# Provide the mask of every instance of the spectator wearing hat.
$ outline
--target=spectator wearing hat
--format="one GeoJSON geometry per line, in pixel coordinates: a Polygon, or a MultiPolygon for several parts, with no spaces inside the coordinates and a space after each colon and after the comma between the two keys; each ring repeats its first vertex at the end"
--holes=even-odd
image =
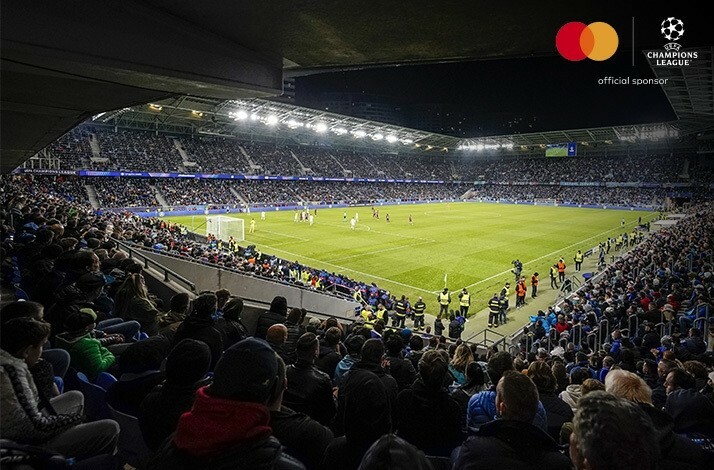
{"type": "Polygon", "coordinates": [[[255,337],[265,339],[269,327],[275,324],[284,324],[287,316],[288,307],[286,298],[281,296],[275,296],[271,303],[270,309],[262,313],[258,319],[255,333],[255,337]]]}
{"type": "Polygon", "coordinates": [[[151,391],[141,402],[139,416],[139,423],[145,442],[152,451],[157,451],[165,439],[175,431],[180,417],[184,413],[190,410],[194,402],[196,390],[201,386],[205,385],[205,379],[210,367],[211,356],[209,347],[203,342],[187,338],[176,344],[167,357],[165,368],[165,380],[151,391]]]}
{"type": "Polygon", "coordinates": [[[265,341],[255,338],[246,338],[226,350],[216,366],[212,384],[198,389],[193,407],[179,418],[176,432],[161,447],[149,464],[149,468],[177,470],[210,467],[215,469],[242,468],[270,468],[282,470],[305,468],[301,463],[283,452],[279,441],[273,435],[270,425],[270,410],[267,405],[285,384],[280,380],[277,356],[265,341]]]}
{"type": "MultiPolygon", "coordinates": [[[[70,352],[71,366],[87,375],[90,380],[94,380],[100,372],[108,371],[116,362],[116,358],[112,352],[103,345],[100,340],[95,338],[92,334],[96,325],[96,314],[91,308],[82,308],[69,315],[65,323],[66,332],[56,336],[56,345],[70,352]]],[[[109,337],[111,341],[117,337],[109,337]]]]}
{"type": "Polygon", "coordinates": [[[449,457],[454,448],[463,441],[462,428],[463,420],[461,407],[451,396],[444,385],[449,374],[448,365],[448,354],[442,350],[426,351],[419,362],[418,376],[411,388],[401,391],[397,399],[397,434],[429,455],[449,457]],[[429,426],[423,426],[426,421],[429,426]]]}
{"type": "Polygon", "coordinates": [[[485,468],[516,468],[571,469],[571,463],[567,456],[562,454],[557,443],[545,432],[532,424],[538,412],[540,403],[537,389],[532,380],[525,375],[509,369],[503,373],[496,386],[495,409],[500,418],[483,424],[477,432],[466,440],[459,449],[453,465],[454,470],[485,468]]]}
{"type": "Polygon", "coordinates": [[[117,376],[118,380],[108,388],[106,397],[107,403],[115,409],[129,415],[138,417],[140,412],[140,405],[145,396],[153,390],[155,386],[162,382],[163,378],[161,367],[171,348],[171,341],[160,335],[141,341],[133,343],[119,356],[117,376]]]}
{"type": "Polygon", "coordinates": [[[288,384],[283,396],[283,404],[292,410],[306,414],[323,425],[329,425],[336,414],[336,406],[333,395],[332,383],[330,377],[316,368],[314,363],[319,351],[319,343],[316,336],[312,333],[305,333],[298,340],[296,344],[297,362],[288,366],[286,372],[288,384]]]}
{"type": "Polygon", "coordinates": [[[211,371],[215,367],[223,351],[223,341],[220,333],[215,327],[214,315],[217,308],[217,298],[214,293],[209,292],[200,295],[193,301],[193,310],[186,319],[181,324],[174,335],[173,344],[176,344],[183,339],[188,338],[194,339],[202,341],[208,345],[211,351],[212,360],[211,363],[211,371]]]}

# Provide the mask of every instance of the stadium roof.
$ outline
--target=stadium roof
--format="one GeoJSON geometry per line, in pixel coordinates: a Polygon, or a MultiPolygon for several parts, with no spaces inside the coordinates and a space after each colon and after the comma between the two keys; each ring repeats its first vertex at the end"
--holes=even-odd
{"type": "Polygon", "coordinates": [[[459,149],[468,150],[536,150],[550,144],[576,142],[582,145],[614,145],[638,143],[642,141],[652,142],[680,136],[680,122],[643,124],[639,125],[566,130],[465,139],[341,115],[260,98],[224,101],[184,96],[96,115],[91,122],[100,125],[115,125],[123,128],[188,134],[234,136],[247,139],[255,138],[311,144],[324,142],[337,147],[366,149],[381,152],[409,151],[432,154],[459,149]]]}
{"type": "MultiPolygon", "coordinates": [[[[501,58],[521,58],[555,54],[553,32],[568,21],[609,21],[617,31],[629,31],[631,18],[635,16],[645,24],[658,26],[663,12],[673,14],[671,2],[653,1],[646,5],[612,2],[574,2],[559,0],[544,4],[537,2],[466,2],[462,0],[391,2],[365,0],[358,2],[327,2],[316,0],[285,2],[274,0],[255,2],[149,0],[48,2],[30,1],[3,2],[0,29],[2,44],[0,79],[2,84],[0,166],[2,172],[9,171],[79,123],[98,113],[184,95],[229,100],[275,96],[281,93],[283,75],[297,75],[329,70],[344,70],[382,65],[501,58]]],[[[705,26],[687,29],[693,45],[712,44],[698,40],[696,34],[710,34],[709,18],[697,10],[685,20],[705,22],[705,26]]],[[[661,36],[654,43],[650,35],[641,35],[637,48],[661,46],[661,36]]]]}

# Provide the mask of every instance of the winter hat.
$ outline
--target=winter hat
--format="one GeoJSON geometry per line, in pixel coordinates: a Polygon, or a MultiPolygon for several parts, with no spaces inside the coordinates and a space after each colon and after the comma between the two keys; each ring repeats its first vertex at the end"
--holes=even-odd
{"type": "Polygon", "coordinates": [[[70,314],[65,321],[64,327],[69,331],[74,332],[79,331],[96,322],[97,316],[95,312],[90,308],[82,308],[75,312],[70,314]]]}
{"type": "Polygon", "coordinates": [[[106,283],[104,276],[100,273],[86,273],[79,277],[76,281],[76,286],[81,290],[86,292],[90,292],[103,287],[106,283]]]}
{"type": "Polygon", "coordinates": [[[277,313],[283,316],[287,316],[287,312],[288,306],[286,298],[282,296],[275,296],[271,303],[270,311],[277,313]]]}
{"type": "Polygon", "coordinates": [[[276,354],[264,340],[250,337],[236,343],[225,351],[215,367],[213,382],[208,392],[213,397],[259,403],[266,403],[273,394],[278,380],[278,367],[276,354]]]}
{"type": "Polygon", "coordinates": [[[167,338],[161,335],[157,335],[141,341],[131,343],[118,358],[119,365],[123,373],[141,373],[149,371],[158,371],[169,352],[171,344],[167,338]]]}
{"type": "Polygon", "coordinates": [[[177,343],[168,356],[166,363],[165,370],[166,382],[175,385],[190,385],[204,378],[210,368],[211,358],[210,348],[202,341],[186,338],[177,343]]]}
{"type": "Polygon", "coordinates": [[[384,435],[380,438],[368,449],[363,458],[358,470],[379,470],[394,469],[425,470],[433,468],[424,453],[408,442],[392,433],[384,435]]]}

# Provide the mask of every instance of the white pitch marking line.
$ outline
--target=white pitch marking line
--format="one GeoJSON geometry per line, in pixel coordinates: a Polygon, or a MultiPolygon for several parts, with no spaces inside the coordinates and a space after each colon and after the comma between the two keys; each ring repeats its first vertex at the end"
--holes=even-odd
{"type": "Polygon", "coordinates": [[[311,240],[305,238],[294,236],[287,234],[285,234],[268,230],[261,229],[260,232],[268,233],[280,236],[287,237],[299,240],[304,242],[308,242],[311,240]]]}
{"type": "Polygon", "coordinates": [[[376,253],[380,253],[397,250],[415,247],[416,246],[431,243],[431,241],[424,241],[418,242],[412,244],[396,246],[379,250],[371,251],[367,253],[363,253],[334,259],[329,261],[338,261],[342,262],[342,261],[363,256],[368,256],[376,253]]]}
{"type": "MultiPolygon", "coordinates": [[[[613,229],[607,230],[582,240],[578,242],[562,248],[540,257],[529,261],[524,263],[523,262],[524,266],[535,262],[553,255],[558,253],[562,251],[579,245],[586,241],[599,237],[610,232],[622,229],[622,227],[618,227],[613,229]]],[[[472,284],[466,286],[467,289],[474,286],[478,285],[505,274],[511,273],[510,269],[494,275],[472,284]]],[[[437,294],[442,291],[431,291],[437,294]]],[[[625,225],[631,225],[635,223],[632,222],[625,225]]]]}
{"type": "MultiPolygon", "coordinates": [[[[370,229],[369,232],[374,233],[383,234],[392,236],[402,238],[432,242],[438,242],[434,239],[429,239],[421,237],[417,237],[408,235],[404,235],[395,233],[385,232],[377,230],[370,229]]],[[[325,225],[338,227],[342,227],[342,225],[327,223],[323,223],[320,225],[325,225]]],[[[359,224],[355,227],[358,229],[361,228],[359,224]]],[[[365,223],[364,226],[368,226],[365,223]]]]}

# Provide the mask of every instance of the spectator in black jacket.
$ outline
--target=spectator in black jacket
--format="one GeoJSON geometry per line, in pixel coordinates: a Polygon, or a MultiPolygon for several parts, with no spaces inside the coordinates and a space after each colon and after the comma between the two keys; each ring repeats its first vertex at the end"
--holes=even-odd
{"type": "Polygon", "coordinates": [[[507,468],[570,469],[571,463],[567,456],[562,454],[557,443],[546,433],[532,424],[536,416],[539,405],[538,391],[532,380],[522,373],[512,370],[504,372],[496,387],[496,409],[500,418],[482,425],[477,432],[466,440],[455,457],[454,469],[507,468]]]}
{"type": "Polygon", "coordinates": [[[292,410],[306,414],[323,425],[330,425],[336,413],[336,406],[333,396],[332,383],[330,377],[316,368],[314,362],[319,350],[319,345],[316,335],[312,333],[305,333],[298,340],[296,344],[297,362],[287,367],[287,389],[283,394],[283,404],[292,410]]]}
{"type": "Polygon", "coordinates": [[[249,336],[247,329],[242,322],[241,315],[244,306],[242,298],[233,297],[227,301],[223,308],[223,315],[215,321],[215,327],[221,334],[224,348],[226,349],[241,340],[249,336]]]}
{"type": "Polygon", "coordinates": [[[410,360],[404,358],[403,353],[404,343],[401,337],[396,334],[392,334],[387,338],[386,343],[387,357],[389,361],[389,367],[390,373],[397,382],[398,387],[400,391],[412,386],[416,377],[416,372],[410,360]]]}
{"type": "Polygon", "coordinates": [[[278,388],[268,405],[270,409],[270,425],[273,430],[273,434],[285,448],[285,452],[299,460],[309,469],[317,468],[326,449],[333,439],[332,431],[307,415],[296,411],[283,404],[283,396],[290,381],[286,379],[286,368],[284,362],[278,357],[278,378],[284,385],[278,388]]]}
{"type": "Polygon", "coordinates": [[[305,331],[305,329],[302,325],[303,313],[302,309],[296,308],[292,308],[289,312],[285,324],[288,331],[288,335],[284,346],[286,355],[289,359],[289,363],[294,363],[296,359],[296,344],[298,340],[305,331]]]}
{"type": "Polygon", "coordinates": [[[570,406],[558,396],[556,389],[557,387],[557,381],[550,366],[546,363],[541,361],[537,361],[530,364],[527,374],[533,381],[537,387],[540,400],[546,411],[547,425],[548,433],[553,439],[558,440],[560,435],[560,431],[564,423],[572,422],[574,414],[570,406]]]}
{"type": "Polygon", "coordinates": [[[441,350],[431,350],[426,352],[420,360],[418,377],[411,388],[400,392],[397,401],[397,434],[429,455],[448,457],[454,449],[463,441],[462,428],[463,420],[461,407],[450,395],[444,384],[448,375],[448,352],[441,350]]]}
{"type": "Polygon", "coordinates": [[[333,377],[338,363],[342,360],[343,356],[340,351],[342,336],[342,331],[337,327],[329,327],[320,342],[319,354],[316,363],[317,368],[332,378],[333,377]]]}
{"type": "Polygon", "coordinates": [[[376,374],[365,369],[356,369],[349,372],[347,378],[338,395],[343,404],[342,413],[344,428],[344,435],[335,439],[328,447],[324,455],[319,468],[323,470],[356,470],[362,458],[371,445],[383,435],[390,432],[392,426],[390,405],[385,385],[376,374]]]}
{"type": "Polygon", "coordinates": [[[279,323],[285,323],[288,309],[286,298],[281,296],[275,296],[271,303],[270,309],[259,316],[257,323],[255,337],[265,339],[267,334],[268,328],[273,325],[279,323]]]}
{"type": "Polygon", "coordinates": [[[215,322],[213,318],[217,308],[217,299],[214,293],[205,293],[198,296],[193,303],[193,310],[189,316],[184,320],[177,330],[174,336],[174,344],[178,344],[182,339],[189,338],[202,341],[208,345],[211,351],[211,370],[214,369],[223,351],[223,343],[221,335],[214,327],[215,322]]]}
{"type": "Polygon", "coordinates": [[[169,354],[165,366],[165,381],[145,397],[141,403],[139,417],[139,424],[145,441],[151,451],[156,451],[167,437],[175,431],[180,417],[185,412],[190,410],[193,404],[197,388],[205,384],[205,378],[210,366],[211,357],[210,350],[205,343],[191,339],[184,339],[177,344],[169,354]]]}

